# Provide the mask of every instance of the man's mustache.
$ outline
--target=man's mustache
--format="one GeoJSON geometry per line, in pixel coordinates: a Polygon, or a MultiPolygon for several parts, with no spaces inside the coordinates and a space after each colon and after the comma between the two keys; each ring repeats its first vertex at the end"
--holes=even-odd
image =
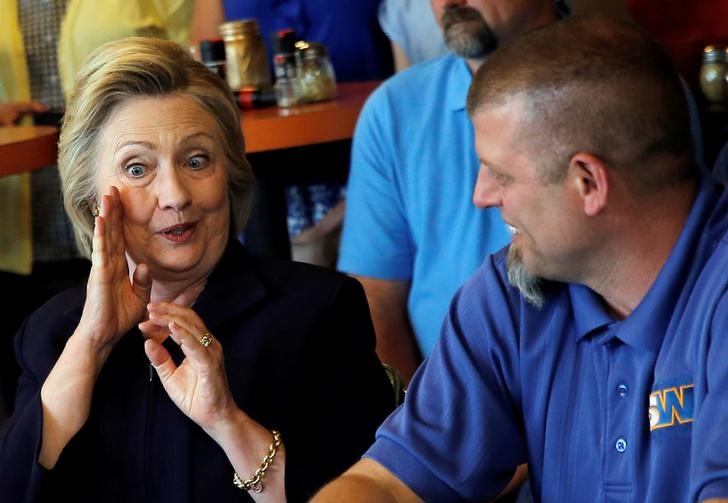
{"type": "Polygon", "coordinates": [[[480,12],[473,8],[466,6],[460,7],[453,7],[445,10],[441,18],[443,29],[446,30],[453,25],[465,21],[478,21],[485,22],[485,21],[480,12]]]}

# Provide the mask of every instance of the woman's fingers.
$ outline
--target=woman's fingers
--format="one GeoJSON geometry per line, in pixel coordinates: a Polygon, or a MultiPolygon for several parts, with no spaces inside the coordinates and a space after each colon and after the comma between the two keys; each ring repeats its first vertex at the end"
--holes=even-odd
{"type": "Polygon", "coordinates": [[[120,255],[123,257],[124,253],[123,224],[123,209],[121,203],[119,191],[115,186],[111,186],[108,193],[101,196],[100,214],[106,221],[106,228],[107,248],[109,253],[120,255]]]}
{"type": "Polygon", "coordinates": [[[155,369],[161,381],[164,382],[168,380],[174,373],[177,367],[166,348],[156,340],[150,339],[144,342],[144,350],[150,362],[155,369]]]}
{"type": "Polygon", "coordinates": [[[110,258],[110,250],[113,238],[114,227],[113,208],[113,203],[109,195],[103,195],[100,200],[98,214],[94,219],[95,223],[93,240],[92,263],[100,268],[108,266],[110,258]]]}
{"type": "Polygon", "coordinates": [[[121,201],[119,190],[113,185],[110,189],[110,193],[112,204],[112,238],[111,245],[114,251],[120,254],[125,261],[125,242],[123,232],[123,207],[121,201]]]}
{"type": "Polygon", "coordinates": [[[198,361],[206,360],[212,356],[218,349],[219,344],[214,339],[211,334],[205,331],[199,332],[192,332],[174,321],[170,321],[168,325],[170,335],[173,339],[180,347],[186,356],[198,361]]]}
{"type": "Polygon", "coordinates": [[[147,306],[149,314],[151,320],[168,323],[172,321],[176,323],[192,334],[200,334],[199,339],[207,330],[202,321],[192,309],[171,303],[154,303],[147,306]]]}
{"type": "Polygon", "coordinates": [[[119,214],[120,210],[120,204],[117,190],[113,187],[112,194],[106,194],[100,197],[98,215],[94,220],[94,233],[92,241],[92,276],[103,283],[111,281],[119,274],[127,275],[123,236],[123,230],[119,214]]]}
{"type": "MultiPolygon", "coordinates": [[[[202,321],[192,309],[170,303],[161,303],[157,304],[149,304],[147,308],[149,313],[149,322],[157,326],[166,326],[170,335],[177,344],[181,346],[183,353],[187,356],[193,356],[193,359],[200,358],[206,359],[213,354],[218,354],[221,350],[220,344],[209,332],[202,321]]],[[[147,326],[148,332],[153,333],[153,327],[147,326]]]]}
{"type": "Polygon", "coordinates": [[[149,302],[150,298],[152,283],[151,275],[148,266],[145,264],[139,264],[135,269],[132,276],[132,287],[136,295],[146,304],[149,302]]]}
{"type": "Polygon", "coordinates": [[[92,242],[92,265],[97,268],[104,267],[107,263],[107,257],[105,252],[106,240],[106,227],[104,218],[100,216],[95,217],[94,224],[94,232],[92,242]]]}
{"type": "Polygon", "coordinates": [[[166,323],[160,326],[149,320],[141,322],[137,325],[140,331],[143,335],[145,339],[154,339],[160,343],[164,341],[169,335],[169,330],[166,323]]]}

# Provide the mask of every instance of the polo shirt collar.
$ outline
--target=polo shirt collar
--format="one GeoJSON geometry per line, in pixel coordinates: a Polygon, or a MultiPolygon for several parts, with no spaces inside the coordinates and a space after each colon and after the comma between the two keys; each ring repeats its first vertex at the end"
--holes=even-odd
{"type": "Polygon", "coordinates": [[[472,75],[464,58],[450,54],[444,57],[446,64],[450,65],[451,69],[444,98],[446,108],[452,112],[465,111],[467,95],[472,79],[472,75]]]}
{"type": "Polygon", "coordinates": [[[576,331],[577,340],[582,338],[614,322],[606,309],[600,296],[584,285],[576,284],[570,284],[568,290],[574,317],[574,324],[576,331]]]}
{"type": "Polygon", "coordinates": [[[614,322],[614,335],[623,342],[637,348],[657,352],[661,346],[663,337],[672,319],[687,278],[693,268],[695,258],[700,259],[700,255],[696,255],[698,241],[703,233],[705,225],[716,202],[715,183],[705,176],[701,181],[695,201],[686,221],[685,225],[671,253],[645,297],[630,315],[620,322],[615,323],[608,313],[599,296],[588,288],[581,285],[570,285],[569,289],[577,331],[577,338],[581,338],[598,328],[614,322]]]}

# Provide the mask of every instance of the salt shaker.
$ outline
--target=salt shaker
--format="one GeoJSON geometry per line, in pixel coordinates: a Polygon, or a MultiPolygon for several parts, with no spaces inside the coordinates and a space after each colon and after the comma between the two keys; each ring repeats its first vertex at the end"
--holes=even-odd
{"type": "Polygon", "coordinates": [[[290,107],[298,104],[300,92],[295,59],[294,55],[295,47],[295,32],[291,29],[285,29],[274,33],[272,37],[274,71],[276,80],[274,86],[278,107],[290,107]]]}

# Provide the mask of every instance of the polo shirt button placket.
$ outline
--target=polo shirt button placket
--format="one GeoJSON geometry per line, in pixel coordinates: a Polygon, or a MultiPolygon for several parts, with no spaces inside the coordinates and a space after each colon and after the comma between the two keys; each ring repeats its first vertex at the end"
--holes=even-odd
{"type": "Polygon", "coordinates": [[[623,453],[626,451],[627,447],[627,442],[623,437],[619,437],[615,443],[615,448],[619,453],[623,453]]]}

